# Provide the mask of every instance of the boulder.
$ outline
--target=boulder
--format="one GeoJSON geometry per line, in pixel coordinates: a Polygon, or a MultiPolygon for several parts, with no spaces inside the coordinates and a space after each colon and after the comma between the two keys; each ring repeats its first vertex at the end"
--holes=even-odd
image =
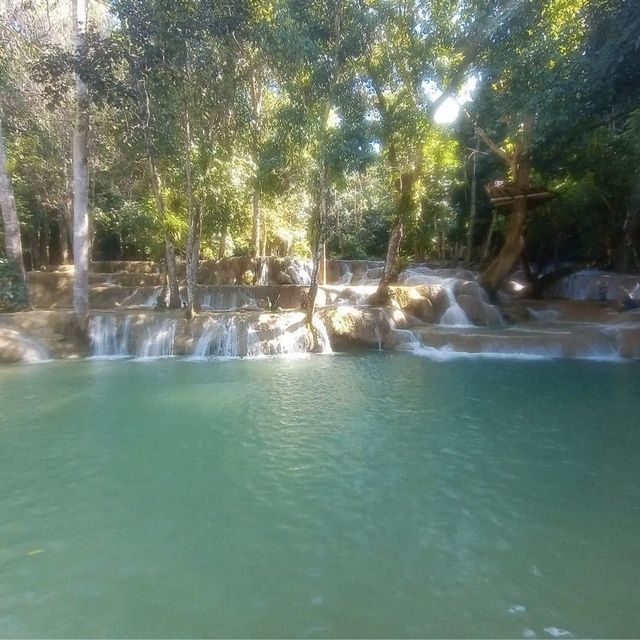
{"type": "Polygon", "coordinates": [[[322,314],[331,343],[341,346],[354,345],[381,345],[382,341],[381,330],[377,314],[367,309],[360,309],[348,306],[340,306],[338,307],[325,309],[322,314]]]}
{"type": "Polygon", "coordinates": [[[435,321],[435,311],[432,302],[427,298],[420,297],[410,301],[410,302],[406,308],[407,313],[423,322],[432,323],[435,321]]]}
{"type": "Polygon", "coordinates": [[[503,325],[502,316],[497,308],[484,302],[478,296],[467,294],[460,294],[457,298],[458,303],[469,319],[474,325],[478,326],[497,327],[503,325]]]}
{"type": "Polygon", "coordinates": [[[294,284],[292,277],[287,273],[282,271],[279,271],[276,277],[276,283],[279,285],[287,285],[294,284]]]}
{"type": "Polygon", "coordinates": [[[17,331],[5,328],[0,328],[0,363],[31,362],[48,359],[47,350],[36,341],[22,334],[17,331]]]}

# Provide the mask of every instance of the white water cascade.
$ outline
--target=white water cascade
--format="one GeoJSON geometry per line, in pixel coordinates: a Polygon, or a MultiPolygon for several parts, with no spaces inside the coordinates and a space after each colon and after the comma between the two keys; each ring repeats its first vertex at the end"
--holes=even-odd
{"type": "Polygon", "coordinates": [[[117,317],[109,314],[95,316],[91,319],[89,329],[90,340],[93,348],[93,355],[96,357],[107,357],[126,356],[129,352],[129,342],[130,326],[129,317],[126,316],[121,328],[118,326],[117,317]]]}
{"type": "Polygon", "coordinates": [[[439,323],[441,325],[457,327],[465,327],[472,326],[472,324],[464,311],[460,306],[456,300],[451,282],[445,282],[443,288],[449,303],[448,307],[442,316],[439,323]]]}
{"type": "Polygon", "coordinates": [[[202,358],[214,356],[231,357],[238,357],[240,354],[239,335],[238,327],[235,316],[231,316],[224,318],[208,318],[204,325],[202,333],[197,341],[193,350],[192,357],[197,358],[202,358]]]}
{"type": "Polygon", "coordinates": [[[329,354],[333,352],[328,334],[327,329],[323,321],[320,318],[316,317],[314,319],[314,326],[316,329],[317,335],[320,341],[321,353],[329,354]]]}
{"type": "Polygon", "coordinates": [[[269,284],[269,271],[268,262],[266,258],[262,259],[257,279],[256,284],[257,285],[265,286],[269,284]]]}
{"type": "Polygon", "coordinates": [[[141,344],[137,356],[143,358],[153,358],[174,356],[174,352],[175,336],[177,324],[176,319],[163,319],[147,327],[147,335],[141,344]]]}
{"type": "Polygon", "coordinates": [[[311,283],[312,270],[313,266],[311,260],[293,259],[290,266],[288,267],[287,272],[291,279],[293,284],[309,286],[311,283]]]}
{"type": "Polygon", "coordinates": [[[248,325],[247,330],[247,351],[246,353],[247,357],[257,357],[262,355],[261,346],[258,334],[254,326],[252,325],[248,325]]]}

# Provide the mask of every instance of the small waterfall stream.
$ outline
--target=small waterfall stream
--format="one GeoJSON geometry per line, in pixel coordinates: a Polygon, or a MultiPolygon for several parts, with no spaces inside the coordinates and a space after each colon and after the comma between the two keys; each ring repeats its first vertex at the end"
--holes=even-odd
{"type": "Polygon", "coordinates": [[[261,261],[260,268],[256,282],[256,286],[257,285],[265,286],[269,284],[269,272],[268,261],[265,257],[261,261]]]}
{"type": "Polygon", "coordinates": [[[238,327],[235,316],[231,316],[226,318],[208,318],[205,322],[202,333],[198,339],[193,350],[192,357],[197,358],[204,358],[213,356],[232,357],[238,357],[240,354],[239,336],[238,327]]]}
{"type": "Polygon", "coordinates": [[[118,325],[117,316],[105,314],[96,316],[91,319],[89,329],[90,340],[93,348],[93,355],[96,357],[120,357],[129,355],[130,325],[130,319],[127,315],[121,328],[118,325]]]}
{"type": "MultiPolygon", "coordinates": [[[[311,332],[305,323],[303,312],[292,312],[281,314],[243,312],[208,315],[202,315],[190,321],[179,317],[164,317],[160,314],[139,313],[127,314],[98,314],[91,319],[90,332],[93,357],[121,357],[156,358],[184,355],[196,359],[216,357],[233,358],[308,353],[312,345],[311,332]]],[[[321,353],[331,353],[332,349],[326,327],[318,315],[314,321],[321,347],[321,353]]]]}
{"type": "Polygon", "coordinates": [[[303,285],[307,286],[311,284],[312,269],[313,265],[310,260],[297,259],[293,259],[290,266],[288,267],[287,272],[294,284],[303,285]]]}
{"type": "Polygon", "coordinates": [[[174,348],[177,323],[177,319],[165,319],[154,323],[149,327],[147,327],[147,335],[141,344],[137,355],[141,358],[150,358],[167,357],[175,355],[174,348]]]}
{"type": "Polygon", "coordinates": [[[442,316],[439,323],[441,325],[456,327],[466,327],[473,326],[463,309],[460,306],[456,300],[451,281],[446,281],[443,288],[447,297],[449,303],[448,307],[442,316]]]}

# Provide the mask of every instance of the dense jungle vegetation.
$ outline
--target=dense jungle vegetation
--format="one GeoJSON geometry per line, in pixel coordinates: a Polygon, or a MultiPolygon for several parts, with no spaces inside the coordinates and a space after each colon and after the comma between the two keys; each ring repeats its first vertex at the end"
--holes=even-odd
{"type": "Polygon", "coordinates": [[[533,278],[567,261],[623,270],[638,270],[640,187],[640,12],[634,0],[54,0],[5,0],[0,11],[0,176],[6,257],[34,270],[76,260],[76,278],[85,279],[89,259],[166,259],[170,276],[175,255],[187,261],[187,284],[196,284],[198,259],[240,255],[317,255],[323,243],[328,256],[350,258],[379,257],[388,260],[381,287],[392,281],[402,260],[462,260],[483,270],[483,284],[492,291],[521,258],[533,278]],[[508,205],[493,207],[485,186],[502,179],[508,205]],[[552,195],[536,201],[525,196],[538,193],[552,195]]]}

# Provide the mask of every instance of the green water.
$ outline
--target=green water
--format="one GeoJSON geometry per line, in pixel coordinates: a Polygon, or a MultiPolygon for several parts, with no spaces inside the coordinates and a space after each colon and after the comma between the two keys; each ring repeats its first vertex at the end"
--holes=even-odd
{"type": "Polygon", "coordinates": [[[72,362],[0,368],[0,636],[273,637],[528,637],[546,637],[563,630],[578,636],[640,636],[640,365],[566,361],[534,362],[472,360],[437,363],[416,356],[379,353],[289,360],[205,362],[165,361],[72,362]]]}

